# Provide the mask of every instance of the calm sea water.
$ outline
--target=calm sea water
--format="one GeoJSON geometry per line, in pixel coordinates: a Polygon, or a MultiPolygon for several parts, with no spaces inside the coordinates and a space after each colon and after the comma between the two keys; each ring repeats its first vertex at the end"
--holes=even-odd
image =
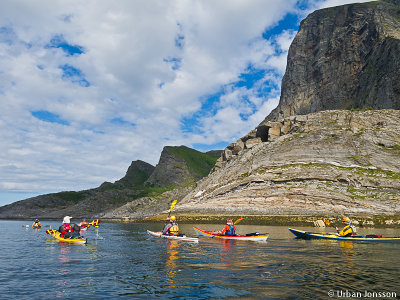
{"type": "MultiPolygon", "coordinates": [[[[45,234],[46,226],[41,229],[25,228],[21,226],[32,222],[23,221],[0,221],[0,298],[5,299],[80,299],[90,297],[94,299],[136,298],[187,299],[229,299],[233,298],[258,299],[312,298],[317,299],[330,299],[329,292],[333,295],[332,299],[343,298],[357,292],[364,297],[365,293],[396,293],[400,297],[400,243],[385,244],[381,243],[372,244],[316,240],[307,241],[294,239],[286,227],[248,226],[238,224],[238,231],[243,233],[256,231],[270,233],[270,241],[263,243],[236,241],[222,241],[217,239],[201,238],[199,244],[192,244],[153,238],[146,234],[146,229],[158,231],[163,224],[132,224],[102,223],[98,230],[92,228],[85,234],[89,241],[86,246],[61,243],[45,234]]],[[[400,230],[386,229],[365,230],[359,229],[360,233],[379,233],[389,236],[400,236],[400,230]]],[[[190,236],[196,236],[191,225],[182,223],[180,228],[190,236]]],[[[205,229],[221,229],[223,225],[198,225],[205,229]]],[[[60,223],[43,221],[42,225],[50,225],[56,229],[60,223]]],[[[319,230],[305,227],[299,229],[319,230]]]]}

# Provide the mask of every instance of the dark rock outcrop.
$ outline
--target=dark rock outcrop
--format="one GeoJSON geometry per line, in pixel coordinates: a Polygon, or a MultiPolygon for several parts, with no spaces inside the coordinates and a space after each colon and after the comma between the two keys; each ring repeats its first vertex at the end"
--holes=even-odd
{"type": "Polygon", "coordinates": [[[135,187],[143,185],[148,178],[149,178],[156,168],[150,164],[147,163],[140,160],[135,160],[137,161],[133,161],[127,171],[125,176],[119,180],[115,182],[115,185],[122,187],[135,187]]]}
{"type": "Polygon", "coordinates": [[[286,72],[283,79],[281,96],[279,104],[266,119],[266,121],[277,121],[292,115],[302,115],[324,110],[361,108],[386,109],[400,109],[400,0],[395,0],[352,4],[324,9],[314,12],[301,22],[300,28],[289,49],[286,72]]]}

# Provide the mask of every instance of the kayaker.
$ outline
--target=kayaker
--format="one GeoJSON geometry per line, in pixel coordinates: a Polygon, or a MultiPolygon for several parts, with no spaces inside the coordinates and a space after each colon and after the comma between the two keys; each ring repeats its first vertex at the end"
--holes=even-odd
{"type": "Polygon", "coordinates": [[[165,226],[162,232],[163,235],[177,236],[179,232],[179,227],[176,221],[176,217],[175,216],[171,216],[170,218],[169,216],[169,223],[166,225],[165,226]]]}
{"type": "Polygon", "coordinates": [[[236,228],[233,223],[232,220],[228,219],[227,218],[227,223],[223,229],[220,233],[222,235],[232,236],[236,235],[236,228]]]}
{"type": "Polygon", "coordinates": [[[343,220],[343,224],[344,222],[345,226],[340,232],[337,226],[336,229],[339,236],[346,237],[352,236],[351,235],[356,233],[356,229],[352,224],[351,226],[351,222],[350,218],[346,217],[343,220]]]}
{"type": "Polygon", "coordinates": [[[79,225],[80,228],[86,228],[88,226],[88,222],[87,224],[85,217],[79,225]]]}
{"type": "Polygon", "coordinates": [[[41,224],[38,219],[35,219],[34,224],[33,222],[32,227],[37,228],[41,227],[41,224]]]}
{"type": "Polygon", "coordinates": [[[60,237],[68,238],[80,236],[80,228],[77,224],[73,223],[70,222],[70,221],[72,217],[68,216],[65,216],[63,220],[63,224],[60,226],[58,231],[61,233],[60,237]]]}

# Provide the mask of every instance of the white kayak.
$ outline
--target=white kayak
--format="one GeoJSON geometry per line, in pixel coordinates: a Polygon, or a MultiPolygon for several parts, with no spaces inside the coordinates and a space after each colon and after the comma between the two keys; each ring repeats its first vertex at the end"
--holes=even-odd
{"type": "Polygon", "coordinates": [[[190,242],[194,243],[198,243],[198,238],[193,238],[185,236],[186,235],[180,236],[176,236],[162,235],[162,233],[160,232],[155,232],[148,230],[147,229],[147,233],[150,235],[155,237],[168,239],[175,240],[190,242]]]}

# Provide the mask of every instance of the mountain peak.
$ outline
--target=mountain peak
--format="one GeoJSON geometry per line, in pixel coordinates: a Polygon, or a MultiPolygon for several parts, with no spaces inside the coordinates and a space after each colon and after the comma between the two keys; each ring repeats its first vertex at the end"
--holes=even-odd
{"type": "Polygon", "coordinates": [[[170,186],[180,186],[192,183],[207,175],[215,164],[217,157],[213,151],[209,154],[200,152],[185,146],[165,146],[161,154],[159,162],[156,167],[150,178],[146,181],[146,185],[152,185],[161,187],[170,186]]]}

